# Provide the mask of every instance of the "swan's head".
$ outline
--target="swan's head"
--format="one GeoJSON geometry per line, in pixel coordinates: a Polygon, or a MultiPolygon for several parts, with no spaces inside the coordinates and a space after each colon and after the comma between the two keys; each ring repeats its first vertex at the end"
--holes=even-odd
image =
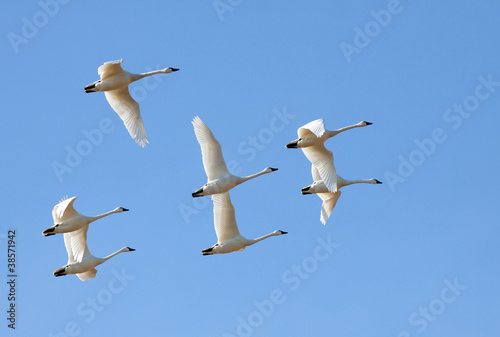
{"type": "Polygon", "coordinates": [[[125,247],[121,249],[122,252],[126,252],[135,251],[135,249],[129,247],[125,247]]]}
{"type": "Polygon", "coordinates": [[[369,182],[373,184],[382,184],[382,182],[376,179],[369,179],[369,182]]]}
{"type": "Polygon", "coordinates": [[[57,269],[53,272],[54,276],[59,277],[59,276],[63,276],[68,274],[67,270],[72,266],[68,265],[57,269]]]}
{"type": "Polygon", "coordinates": [[[168,67],[164,69],[163,70],[164,73],[169,73],[174,72],[179,70],[180,69],[169,67],[168,67]]]}
{"type": "Polygon", "coordinates": [[[365,121],[361,121],[363,122],[359,122],[358,125],[361,126],[365,126],[372,125],[373,123],[365,121]]]}
{"type": "Polygon", "coordinates": [[[122,207],[116,207],[118,208],[114,209],[114,212],[125,212],[130,210],[122,207]]]}
{"type": "Polygon", "coordinates": [[[277,230],[272,233],[275,235],[282,235],[287,234],[289,233],[284,231],[278,230],[277,230]]]}
{"type": "Polygon", "coordinates": [[[267,173],[274,172],[272,171],[277,171],[278,169],[279,168],[275,168],[267,167],[264,171],[267,173]]]}

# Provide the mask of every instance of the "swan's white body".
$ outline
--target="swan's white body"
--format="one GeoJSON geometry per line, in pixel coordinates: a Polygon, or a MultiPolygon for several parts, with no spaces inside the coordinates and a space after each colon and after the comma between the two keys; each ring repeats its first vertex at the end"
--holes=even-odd
{"type": "Polygon", "coordinates": [[[135,249],[124,247],[116,252],[103,258],[97,258],[90,253],[86,242],[87,240],[87,233],[89,226],[88,224],[83,227],[75,231],[63,234],[66,248],[68,255],[68,261],[67,265],[54,271],[55,277],[70,274],[75,274],[83,281],[85,281],[96,276],[97,271],[95,267],[103,263],[117,254],[125,252],[134,251],[135,249]]]}
{"type": "Polygon", "coordinates": [[[104,91],[108,102],[116,113],[120,116],[132,138],[143,148],[148,142],[140,112],[139,104],[131,97],[128,89],[128,85],[133,82],[145,77],[157,74],[166,73],[170,73],[179,69],[169,67],[164,69],[138,74],[129,73],[121,68],[122,59],[116,61],[106,62],[97,69],[101,79],[85,87],[85,92],[89,92],[104,91]]]}
{"type": "Polygon", "coordinates": [[[123,212],[129,210],[122,207],[118,207],[111,211],[95,216],[89,217],[82,215],[75,210],[73,204],[77,198],[76,196],[71,198],[64,197],[60,201],[53,209],[52,213],[54,221],[54,226],[48,228],[43,231],[44,236],[49,236],[58,233],[68,233],[79,229],[99,219],[112,214],[123,212]]]}
{"type": "Polygon", "coordinates": [[[333,193],[329,191],[327,187],[321,179],[320,175],[318,171],[313,164],[311,170],[314,183],[302,189],[302,194],[317,194],[323,201],[321,211],[320,221],[325,225],[333,210],[341,194],[340,188],[353,184],[361,183],[378,184],[382,183],[376,179],[358,180],[346,180],[341,177],[338,174],[336,179],[338,191],[333,193]]]}
{"type": "Polygon", "coordinates": [[[235,217],[235,210],[230,198],[228,191],[224,193],[212,195],[212,199],[214,204],[214,225],[216,233],[218,239],[218,243],[211,247],[203,250],[202,253],[204,255],[223,254],[238,251],[243,251],[248,246],[252,245],[269,237],[282,235],[288,233],[278,230],[253,240],[244,238],[240,233],[238,229],[235,217]]]}
{"type": "Polygon", "coordinates": [[[224,160],[220,143],[216,139],[211,131],[199,117],[195,117],[192,122],[196,137],[200,145],[202,153],[202,158],[205,171],[207,175],[207,183],[191,195],[194,197],[200,197],[206,195],[210,195],[227,192],[236,186],[246,181],[277,170],[277,169],[268,167],[258,173],[244,177],[233,176],[229,171],[224,160]]]}
{"type": "Polygon", "coordinates": [[[287,148],[301,148],[304,154],[312,164],[318,169],[321,179],[327,187],[329,192],[336,192],[338,187],[337,186],[336,175],[334,163],[333,153],[325,148],[324,143],[326,140],[340,133],[353,128],[362,127],[373,124],[365,121],[363,121],[357,124],[331,131],[325,129],[323,119],[318,119],[307,124],[299,128],[297,132],[300,139],[293,141],[286,145],[287,148]]]}

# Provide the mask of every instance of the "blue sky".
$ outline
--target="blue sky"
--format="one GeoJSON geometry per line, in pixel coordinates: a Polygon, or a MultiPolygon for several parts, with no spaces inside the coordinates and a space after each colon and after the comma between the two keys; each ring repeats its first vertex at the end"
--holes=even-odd
{"type": "Polygon", "coordinates": [[[0,85],[3,136],[0,203],[4,211],[0,229],[1,263],[5,281],[0,285],[3,336],[127,336],[146,335],[179,336],[499,336],[498,223],[498,133],[500,97],[498,2],[474,1],[275,1],[138,2],[42,1],[2,3],[1,42],[3,80],[0,85]],[[210,197],[193,199],[190,194],[206,182],[200,150],[190,122],[197,114],[212,129],[236,175],[249,175],[269,166],[280,169],[237,187],[230,192],[241,234],[252,239],[280,228],[290,234],[266,240],[241,252],[216,256],[201,256],[201,250],[216,243],[210,197]],[[331,130],[366,120],[374,125],[349,131],[327,141],[326,146],[334,153],[337,172],[347,179],[379,178],[385,184],[347,186],[325,227],[320,222],[320,198],[300,195],[301,188],[312,183],[309,163],[301,151],[285,148],[300,126],[320,117],[331,130]],[[90,252],[103,257],[127,245],[137,251],[120,255],[99,266],[97,277],[84,283],[74,276],[55,278],[51,273],[68,261],[62,236],[43,237],[41,232],[52,224],[51,208],[65,195],[79,197],[74,207],[85,216],[99,214],[123,205],[131,212],[113,215],[91,225],[88,235],[90,252]],[[104,62],[124,58],[123,69],[137,73],[171,66],[181,71],[133,83],[129,88],[139,104],[150,144],[143,149],[136,145],[101,93],[84,94],[84,86],[97,80],[97,68],[104,62]],[[16,331],[7,327],[7,232],[16,229],[16,331]]]}

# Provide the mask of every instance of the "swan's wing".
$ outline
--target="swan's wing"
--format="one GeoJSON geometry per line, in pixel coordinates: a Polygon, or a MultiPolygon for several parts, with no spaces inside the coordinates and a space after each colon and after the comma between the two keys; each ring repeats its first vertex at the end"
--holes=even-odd
{"type": "Polygon", "coordinates": [[[76,196],[71,198],[63,197],[58,204],[54,206],[52,213],[54,222],[54,224],[57,224],[74,217],[80,214],[74,209],[73,204],[77,197],[76,196]]]}
{"type": "Polygon", "coordinates": [[[75,231],[67,233],[64,233],[64,240],[66,248],[68,255],[68,264],[75,262],[81,262],[85,256],[86,258],[90,253],[88,247],[86,243],[87,237],[87,233],[89,226],[88,224],[83,227],[75,231]]]}
{"type": "Polygon", "coordinates": [[[298,134],[299,138],[301,138],[305,137],[308,133],[312,133],[317,137],[319,138],[324,134],[325,130],[324,123],[323,119],[317,119],[303,126],[298,129],[298,134]]]}
{"type": "Polygon", "coordinates": [[[311,171],[313,179],[313,181],[320,181],[321,179],[321,177],[318,170],[317,169],[314,165],[311,165],[311,171]]]}
{"type": "Polygon", "coordinates": [[[93,269],[87,271],[84,273],[79,273],[75,275],[81,279],[79,280],[85,281],[92,278],[95,278],[97,271],[95,268],[91,268],[93,269]]]}
{"type": "Polygon", "coordinates": [[[218,238],[218,243],[220,243],[238,236],[240,236],[235,217],[235,210],[232,204],[230,199],[229,192],[217,194],[212,195],[212,199],[214,204],[214,223],[216,234],[218,238]]]}
{"type": "Polygon", "coordinates": [[[121,63],[123,63],[123,59],[118,60],[106,62],[98,68],[98,75],[100,75],[101,79],[102,80],[108,77],[115,75],[119,73],[124,72],[123,68],[121,67],[121,63]]]}
{"type": "Polygon", "coordinates": [[[192,122],[196,137],[201,147],[203,164],[209,181],[213,180],[225,175],[229,174],[226,164],[223,157],[221,146],[211,131],[201,119],[197,115],[192,122]]]}
{"type": "Polygon", "coordinates": [[[325,148],[323,143],[312,146],[302,148],[303,153],[317,170],[321,179],[327,187],[330,192],[337,192],[337,176],[335,168],[334,163],[333,153],[325,148]]]}
{"type": "Polygon", "coordinates": [[[325,225],[335,206],[341,194],[340,190],[336,191],[338,192],[332,193],[319,193],[317,194],[323,201],[321,209],[321,214],[320,221],[325,225]]]}
{"type": "Polygon", "coordinates": [[[132,97],[129,92],[128,87],[123,87],[123,88],[107,91],[104,92],[108,102],[116,113],[117,113],[124,123],[131,137],[142,147],[146,146],[148,142],[145,131],[144,125],[140,113],[139,105],[132,97]]]}

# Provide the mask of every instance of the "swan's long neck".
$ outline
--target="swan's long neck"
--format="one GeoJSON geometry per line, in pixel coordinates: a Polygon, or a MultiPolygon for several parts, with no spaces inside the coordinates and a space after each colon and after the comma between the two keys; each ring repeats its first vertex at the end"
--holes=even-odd
{"type": "Polygon", "coordinates": [[[90,217],[90,222],[93,222],[97,220],[107,216],[118,212],[117,210],[113,210],[96,216],[90,217]]]}
{"type": "Polygon", "coordinates": [[[134,81],[136,81],[145,77],[146,77],[162,73],[166,73],[165,72],[164,70],[154,70],[156,71],[152,71],[138,74],[133,74],[134,81]]]}
{"type": "Polygon", "coordinates": [[[263,240],[273,236],[275,236],[278,234],[272,233],[265,235],[261,237],[251,240],[249,240],[249,245],[252,245],[263,240]]]}
{"type": "Polygon", "coordinates": [[[338,183],[340,183],[340,187],[355,184],[362,183],[366,183],[373,184],[373,181],[371,180],[350,180],[342,179],[342,181],[338,180],[338,183]]]}
{"type": "Polygon", "coordinates": [[[101,264],[113,257],[125,251],[125,248],[123,248],[103,258],[100,258],[100,264],[101,264]]]}
{"type": "Polygon", "coordinates": [[[354,128],[361,127],[362,127],[362,125],[356,124],[354,125],[348,126],[331,131],[327,131],[328,138],[330,138],[340,133],[354,128]]]}
{"type": "Polygon", "coordinates": [[[266,168],[262,171],[245,177],[238,177],[238,184],[240,184],[244,182],[262,175],[268,173],[269,173],[266,168]]]}

